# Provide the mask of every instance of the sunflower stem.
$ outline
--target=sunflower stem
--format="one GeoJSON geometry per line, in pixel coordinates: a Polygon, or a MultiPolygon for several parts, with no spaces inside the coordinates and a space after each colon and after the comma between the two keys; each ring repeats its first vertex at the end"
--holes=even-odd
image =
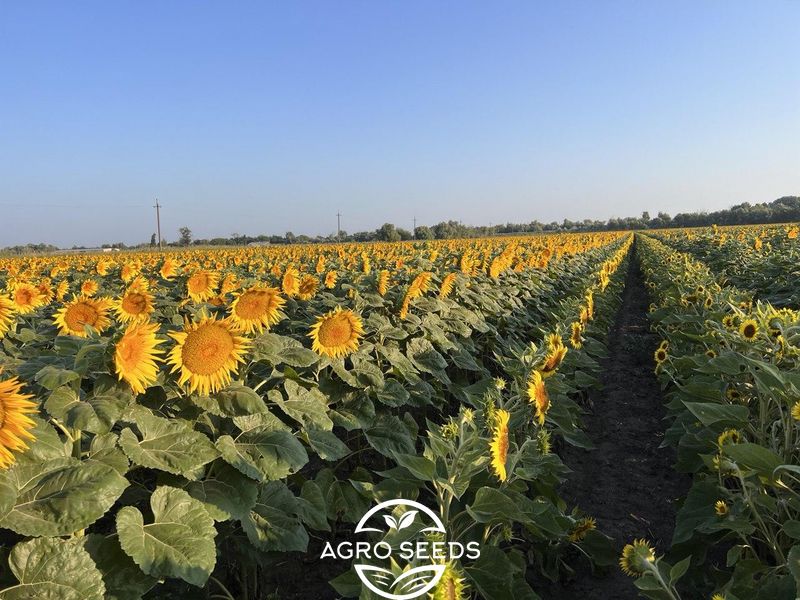
{"type": "Polygon", "coordinates": [[[82,455],[81,443],[81,439],[82,433],[80,429],[74,429],[72,436],[72,456],[75,458],[80,459],[82,455]]]}

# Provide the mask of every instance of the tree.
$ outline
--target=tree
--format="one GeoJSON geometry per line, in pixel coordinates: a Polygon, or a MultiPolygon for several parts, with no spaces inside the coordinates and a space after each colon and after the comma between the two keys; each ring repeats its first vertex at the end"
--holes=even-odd
{"type": "Polygon", "coordinates": [[[184,246],[190,246],[192,239],[192,231],[188,227],[184,226],[179,229],[179,239],[178,244],[184,246]]]}
{"type": "Polygon", "coordinates": [[[422,240],[430,240],[435,238],[434,233],[429,226],[417,226],[414,231],[414,235],[415,239],[422,240]]]}
{"type": "Polygon", "coordinates": [[[285,233],[284,239],[285,237],[285,242],[290,244],[295,242],[296,238],[295,234],[293,232],[289,231],[285,233]]]}
{"type": "Polygon", "coordinates": [[[157,240],[156,233],[153,233],[151,236],[150,242],[150,246],[153,247],[157,245],[157,240]]]}
{"type": "Polygon", "coordinates": [[[397,228],[397,232],[400,236],[400,240],[403,241],[411,240],[413,236],[411,232],[405,229],[401,228],[397,228]]]}
{"type": "Polygon", "coordinates": [[[400,235],[397,231],[395,225],[389,223],[385,223],[380,229],[376,230],[376,238],[383,241],[392,242],[400,241],[400,235]]]}

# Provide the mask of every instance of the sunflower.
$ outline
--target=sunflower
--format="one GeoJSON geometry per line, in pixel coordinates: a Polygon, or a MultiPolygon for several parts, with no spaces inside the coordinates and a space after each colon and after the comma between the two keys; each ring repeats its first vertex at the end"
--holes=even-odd
{"type": "Polygon", "coordinates": [[[376,286],[377,292],[380,296],[384,296],[387,293],[389,285],[390,274],[388,270],[382,270],[378,273],[377,280],[377,284],[376,286]]]}
{"type": "Polygon", "coordinates": [[[11,296],[16,312],[22,315],[28,314],[34,311],[45,303],[37,286],[23,282],[15,285],[12,292],[11,296]]]}
{"type": "Polygon", "coordinates": [[[202,270],[194,273],[187,281],[187,295],[195,302],[202,302],[208,300],[214,296],[219,282],[219,275],[209,271],[202,270]]]}
{"type": "Polygon", "coordinates": [[[577,521],[569,534],[569,540],[572,542],[578,542],[583,540],[589,532],[596,529],[596,520],[592,517],[586,517],[577,521]]]}
{"type": "Polygon", "coordinates": [[[736,323],[736,317],[733,315],[725,315],[722,320],[722,322],[725,327],[729,329],[733,329],[735,327],[736,323]]]}
{"type": "Polygon", "coordinates": [[[576,321],[571,324],[571,329],[570,342],[571,346],[575,349],[581,349],[583,341],[582,335],[583,329],[583,325],[581,321],[576,321]]]}
{"type": "Polygon", "coordinates": [[[532,370],[529,377],[527,390],[529,399],[535,410],[535,416],[540,426],[545,422],[546,415],[550,407],[550,401],[543,378],[540,372],[536,370],[532,370]]]}
{"type": "Polygon", "coordinates": [[[229,308],[230,318],[238,329],[247,333],[260,332],[281,320],[284,315],[280,312],[285,302],[278,289],[265,286],[256,286],[243,291],[235,297],[229,308]]]}
{"type": "Polygon", "coordinates": [[[31,400],[34,396],[21,393],[21,384],[17,377],[6,380],[0,381],[0,468],[9,468],[16,460],[14,452],[22,452],[28,448],[27,442],[36,439],[30,431],[36,426],[34,422],[28,415],[37,412],[37,404],[31,400]]]}
{"type": "Polygon", "coordinates": [[[720,517],[724,517],[728,515],[729,511],[729,508],[727,504],[724,500],[716,500],[714,507],[716,515],[720,517]]]}
{"type": "Polygon", "coordinates": [[[422,272],[417,275],[410,285],[406,295],[407,298],[412,299],[423,295],[427,290],[432,276],[432,272],[422,272]]]}
{"type": "Polygon", "coordinates": [[[64,297],[65,297],[69,290],[69,283],[65,280],[61,280],[57,285],[54,294],[54,298],[59,301],[63,301],[64,297]]]}
{"type": "Polygon", "coordinates": [[[59,335],[73,335],[79,337],[87,337],[86,326],[93,327],[98,333],[103,331],[111,325],[108,313],[112,303],[106,298],[95,299],[84,296],[78,296],[58,310],[53,319],[59,330],[59,335]]]}
{"type": "Polygon", "coordinates": [[[284,273],[281,286],[284,294],[289,297],[292,297],[298,294],[300,282],[299,279],[299,274],[296,268],[290,265],[284,273]]]}
{"type": "Polygon", "coordinates": [[[136,323],[128,327],[128,328],[116,344],[114,357],[115,369],[119,379],[127,382],[136,394],[144,393],[146,389],[156,381],[158,370],[157,362],[161,362],[159,356],[164,352],[156,347],[164,342],[155,336],[158,329],[158,324],[136,323]]]}
{"type": "Polygon", "coordinates": [[[738,330],[740,334],[745,340],[749,341],[753,341],[756,337],[759,330],[758,325],[756,321],[752,319],[747,319],[741,323],[738,330]]]}
{"type": "Polygon", "coordinates": [[[302,300],[309,300],[316,294],[319,283],[318,279],[312,275],[305,275],[301,280],[298,291],[298,297],[302,300]]]}
{"type": "Polygon", "coordinates": [[[91,297],[95,295],[99,288],[98,282],[92,279],[86,279],[81,285],[81,294],[87,297],[91,297]]]}
{"type": "Polygon", "coordinates": [[[556,333],[548,335],[547,340],[549,351],[540,370],[543,377],[546,378],[554,374],[567,353],[567,349],[564,345],[561,336],[556,333]]]}
{"type": "Polygon", "coordinates": [[[442,299],[447,298],[451,294],[454,287],[456,280],[458,274],[451,272],[446,275],[443,279],[440,288],[439,294],[439,298],[442,299]]]}
{"type": "Polygon", "coordinates": [[[667,360],[668,354],[665,348],[659,347],[654,353],[654,359],[657,365],[661,364],[667,360]]]}
{"type": "Polygon", "coordinates": [[[312,349],[319,354],[334,358],[347,356],[358,348],[359,341],[364,332],[362,319],[350,310],[344,310],[337,306],[337,308],[318,318],[308,335],[312,340],[312,349]]]}
{"type": "Polygon", "coordinates": [[[230,383],[233,373],[237,373],[239,363],[244,362],[244,354],[249,346],[249,341],[237,335],[232,322],[228,319],[218,320],[214,317],[203,316],[199,322],[186,322],[183,331],[169,334],[177,343],[168,356],[168,363],[173,366],[171,373],[180,372],[178,384],[182,386],[188,383],[189,393],[199,392],[202,396],[219,391],[230,383]]]}
{"type": "Polygon", "coordinates": [[[791,414],[793,419],[797,421],[800,421],[800,402],[796,402],[792,407],[791,410],[791,414]]]}
{"type": "Polygon", "coordinates": [[[7,295],[0,294],[0,338],[2,338],[12,327],[15,321],[14,315],[15,309],[14,303],[12,301],[7,295]]]}
{"type": "Polygon", "coordinates": [[[496,476],[502,481],[506,481],[507,477],[506,463],[509,445],[509,431],[508,427],[510,415],[509,412],[503,409],[498,409],[494,414],[495,426],[492,433],[492,439],[490,443],[491,462],[491,466],[496,476]]]}
{"type": "Polygon", "coordinates": [[[145,291],[134,291],[130,289],[120,299],[115,302],[114,309],[117,314],[119,321],[123,323],[142,322],[147,321],[154,310],[153,301],[153,296],[145,291]]]}
{"type": "Polygon", "coordinates": [[[336,285],[338,277],[337,271],[331,269],[326,275],[324,280],[324,284],[327,289],[333,289],[336,285]]]}
{"type": "Polygon", "coordinates": [[[717,441],[717,443],[720,448],[727,444],[736,444],[740,443],[741,439],[741,435],[739,431],[735,429],[728,429],[719,434],[717,441]]]}
{"type": "Polygon", "coordinates": [[[470,596],[469,587],[465,582],[464,574],[457,567],[454,562],[450,562],[446,566],[444,571],[439,581],[430,596],[430,600],[465,600],[470,596]]]}
{"type": "Polygon", "coordinates": [[[619,562],[621,569],[627,574],[631,576],[639,576],[649,569],[651,564],[655,562],[655,556],[653,548],[643,539],[638,539],[631,544],[627,544],[624,548],[619,562]]]}
{"type": "Polygon", "coordinates": [[[178,266],[177,262],[167,257],[164,261],[159,271],[160,276],[164,279],[167,280],[177,275],[178,271],[178,266]]]}

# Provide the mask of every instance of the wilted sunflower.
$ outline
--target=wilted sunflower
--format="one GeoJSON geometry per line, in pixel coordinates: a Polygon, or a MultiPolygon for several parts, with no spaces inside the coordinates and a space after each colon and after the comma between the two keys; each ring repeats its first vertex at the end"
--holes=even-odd
{"type": "Polygon", "coordinates": [[[116,301],[114,308],[120,322],[124,323],[143,322],[147,321],[154,310],[153,301],[153,296],[146,291],[137,291],[138,288],[133,290],[129,289],[120,299],[116,301]]]}
{"type": "Polygon", "coordinates": [[[509,445],[509,431],[508,427],[510,415],[509,412],[503,409],[499,409],[494,412],[494,417],[495,425],[492,434],[492,439],[490,443],[491,466],[496,476],[502,481],[506,481],[507,477],[506,463],[509,445]]]}
{"type": "Polygon", "coordinates": [[[54,322],[58,326],[60,335],[73,335],[79,337],[87,337],[86,327],[88,326],[101,333],[110,326],[111,322],[108,313],[112,303],[108,298],[91,298],[84,296],[78,296],[66,304],[54,314],[54,322]]]}
{"type": "Polygon", "coordinates": [[[26,441],[31,441],[35,438],[31,431],[35,426],[35,422],[27,415],[37,413],[37,404],[31,401],[32,395],[22,393],[21,384],[17,377],[6,380],[0,381],[0,468],[6,468],[13,464],[16,460],[14,452],[22,452],[28,448],[26,441]]]}
{"type": "Polygon", "coordinates": [[[34,311],[38,308],[43,305],[44,301],[38,287],[28,283],[23,282],[15,285],[11,294],[11,299],[17,312],[22,315],[28,314],[34,311]]]}
{"type": "Polygon", "coordinates": [[[158,372],[157,362],[161,362],[159,356],[164,352],[156,347],[164,342],[155,336],[158,329],[158,324],[137,323],[129,326],[123,335],[115,345],[115,370],[119,379],[127,382],[136,394],[144,393],[146,389],[156,381],[158,372]]]}
{"type": "Polygon", "coordinates": [[[388,270],[381,270],[378,275],[377,282],[377,291],[380,296],[384,296],[388,290],[390,274],[388,270]]]}
{"type": "Polygon", "coordinates": [[[540,369],[541,375],[545,378],[549,377],[554,374],[560,365],[567,353],[567,349],[564,345],[561,336],[556,333],[548,335],[547,340],[549,351],[540,369]]]}
{"type": "Polygon", "coordinates": [[[344,310],[340,307],[337,308],[318,318],[308,335],[312,340],[312,349],[319,354],[328,356],[332,358],[343,357],[355,351],[358,347],[360,339],[364,332],[361,318],[350,310],[344,310]]]}
{"type": "Polygon", "coordinates": [[[540,426],[545,422],[546,415],[550,407],[550,401],[542,375],[536,370],[532,370],[528,379],[528,396],[531,403],[535,409],[535,416],[540,426]]]}
{"type": "Polygon", "coordinates": [[[303,277],[300,283],[298,291],[298,297],[302,300],[306,301],[311,299],[316,294],[319,283],[318,279],[314,276],[309,274],[303,277]]]}
{"type": "Polygon", "coordinates": [[[14,304],[10,298],[6,295],[0,293],[0,339],[10,330],[15,321],[14,316],[14,304]]]}
{"type": "Polygon", "coordinates": [[[299,274],[296,268],[290,265],[284,273],[281,286],[284,294],[289,297],[295,296],[299,291],[299,274]]]}
{"type": "Polygon", "coordinates": [[[759,330],[758,325],[756,321],[752,319],[747,319],[740,324],[739,329],[739,333],[745,340],[749,341],[753,341],[756,337],[759,330]]]}
{"type": "Polygon", "coordinates": [[[193,302],[203,302],[213,297],[219,282],[219,274],[208,271],[197,271],[187,281],[187,293],[193,302]]]}
{"type": "Polygon", "coordinates": [[[189,393],[199,392],[202,396],[219,391],[230,383],[233,373],[237,373],[239,364],[244,362],[244,354],[249,346],[248,340],[238,335],[229,319],[218,320],[214,317],[204,317],[198,322],[185,322],[184,331],[169,334],[177,343],[170,353],[167,361],[173,366],[171,373],[180,372],[179,385],[183,386],[188,383],[189,393]]]}
{"type": "Polygon", "coordinates": [[[325,277],[324,284],[327,289],[332,289],[336,286],[338,275],[337,271],[332,270],[327,273],[325,277]]]}
{"type": "Polygon", "coordinates": [[[280,311],[285,303],[278,289],[265,286],[256,286],[242,292],[235,297],[229,309],[231,320],[238,329],[247,333],[260,332],[278,322],[283,316],[280,311]]]}
{"type": "Polygon", "coordinates": [[[619,562],[621,569],[627,574],[631,576],[639,576],[649,569],[649,565],[655,562],[655,556],[653,548],[643,539],[638,539],[631,544],[627,544],[624,548],[619,562]]]}

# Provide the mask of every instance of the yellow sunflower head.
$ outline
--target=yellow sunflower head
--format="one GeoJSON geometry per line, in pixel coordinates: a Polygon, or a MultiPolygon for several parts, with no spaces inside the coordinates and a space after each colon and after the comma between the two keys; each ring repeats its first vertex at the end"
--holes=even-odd
{"type": "Polygon", "coordinates": [[[292,297],[298,294],[300,285],[299,274],[297,270],[294,266],[290,265],[284,273],[281,286],[284,294],[289,297],[292,297]]]}
{"type": "Polygon", "coordinates": [[[748,341],[753,341],[756,337],[759,331],[758,323],[752,319],[746,319],[740,324],[739,328],[739,332],[742,337],[748,341]]]}
{"type": "Polygon", "coordinates": [[[0,339],[11,329],[15,322],[14,314],[15,312],[15,306],[12,300],[6,295],[0,293],[0,339]]]}
{"type": "Polygon", "coordinates": [[[298,297],[302,300],[308,301],[316,294],[319,283],[318,279],[314,276],[309,274],[304,276],[301,280],[298,290],[298,297]]]}
{"type": "Polygon", "coordinates": [[[360,339],[364,332],[362,319],[350,310],[337,307],[337,308],[318,318],[308,335],[312,340],[312,349],[319,354],[333,358],[344,357],[357,350],[360,339]]]}
{"type": "Polygon", "coordinates": [[[719,517],[724,517],[728,515],[730,508],[724,500],[717,500],[714,505],[715,513],[719,517]]]}
{"type": "Polygon", "coordinates": [[[549,350],[548,354],[539,370],[541,371],[541,375],[546,378],[554,374],[563,361],[567,353],[567,349],[560,335],[556,333],[547,336],[547,342],[549,350]]]}
{"type": "Polygon", "coordinates": [[[654,353],[654,358],[655,362],[659,365],[667,360],[668,355],[666,349],[659,347],[654,353]]]}
{"type": "Polygon", "coordinates": [[[157,324],[135,323],[128,328],[116,344],[114,358],[115,370],[120,380],[125,380],[136,394],[145,393],[146,388],[155,383],[158,373],[158,367],[157,363],[162,361],[159,357],[164,352],[156,347],[164,342],[155,336],[158,329],[157,324]]]}
{"type": "Polygon", "coordinates": [[[596,529],[596,520],[592,517],[586,517],[578,520],[573,527],[569,534],[569,540],[572,542],[580,542],[585,538],[589,531],[596,529]]]}
{"type": "Polygon", "coordinates": [[[575,349],[581,349],[583,341],[582,335],[583,329],[583,323],[580,321],[576,321],[571,324],[571,329],[570,342],[571,346],[575,349]]]}
{"type": "Polygon", "coordinates": [[[238,329],[247,333],[260,332],[278,322],[283,316],[281,309],[285,303],[278,289],[265,286],[256,286],[242,292],[235,297],[229,309],[230,318],[238,329]]]}
{"type": "Polygon", "coordinates": [[[465,577],[455,563],[451,562],[446,565],[444,572],[430,596],[430,600],[466,600],[469,596],[469,587],[465,582],[465,577]]]}
{"type": "Polygon", "coordinates": [[[546,388],[544,380],[540,372],[536,370],[532,370],[528,379],[528,397],[535,410],[535,416],[539,425],[543,425],[545,421],[546,415],[550,407],[550,400],[546,388]]]}
{"type": "Polygon", "coordinates": [[[112,303],[106,298],[91,298],[84,296],[78,296],[58,310],[54,317],[54,322],[58,326],[60,335],[71,335],[79,337],[87,337],[86,326],[90,327],[98,332],[102,332],[110,326],[111,322],[108,313],[112,303]]]}
{"type": "Polygon", "coordinates": [[[509,446],[509,426],[510,413],[504,409],[499,409],[493,412],[494,427],[492,433],[492,438],[490,442],[491,468],[500,481],[507,481],[507,475],[506,464],[509,446]]]}
{"type": "Polygon", "coordinates": [[[93,279],[87,279],[81,283],[81,294],[87,297],[91,297],[95,295],[99,289],[99,285],[97,281],[93,279]]]}
{"type": "Polygon", "coordinates": [[[149,320],[151,314],[154,310],[153,301],[153,296],[146,291],[137,291],[142,288],[133,289],[129,289],[115,304],[114,309],[121,323],[144,322],[149,320]]]}
{"type": "Polygon", "coordinates": [[[6,469],[16,461],[15,453],[20,453],[28,448],[27,442],[35,439],[31,431],[35,427],[35,423],[28,415],[32,414],[37,412],[37,404],[31,400],[34,396],[22,393],[22,386],[18,379],[16,377],[0,381],[0,469],[6,469]]]}
{"type": "Polygon", "coordinates": [[[31,313],[44,304],[44,300],[38,287],[28,283],[23,282],[15,284],[11,296],[15,308],[18,313],[23,315],[31,313]]]}
{"type": "Polygon", "coordinates": [[[655,556],[653,548],[643,539],[638,539],[631,544],[627,544],[624,548],[619,563],[621,568],[628,575],[637,577],[645,573],[655,561],[655,556]]]}
{"type": "Polygon", "coordinates": [[[442,299],[447,298],[451,294],[457,279],[457,273],[451,272],[446,275],[443,279],[441,285],[439,293],[439,298],[442,299]]]}
{"type": "Polygon", "coordinates": [[[327,273],[325,277],[324,284],[327,289],[333,289],[336,285],[338,277],[337,271],[332,270],[327,273]]]}
{"type": "Polygon", "coordinates": [[[197,392],[202,395],[214,393],[227,386],[238,369],[240,363],[244,362],[244,355],[249,347],[249,341],[238,335],[231,321],[227,319],[218,320],[214,317],[204,317],[198,322],[186,322],[183,331],[168,334],[177,342],[168,356],[168,363],[172,365],[171,373],[180,372],[178,384],[182,386],[187,385],[190,393],[197,392]]]}
{"type": "Polygon", "coordinates": [[[194,273],[187,281],[187,293],[193,302],[202,302],[208,300],[213,297],[216,293],[215,291],[219,282],[219,275],[213,272],[202,270],[194,273]]]}

